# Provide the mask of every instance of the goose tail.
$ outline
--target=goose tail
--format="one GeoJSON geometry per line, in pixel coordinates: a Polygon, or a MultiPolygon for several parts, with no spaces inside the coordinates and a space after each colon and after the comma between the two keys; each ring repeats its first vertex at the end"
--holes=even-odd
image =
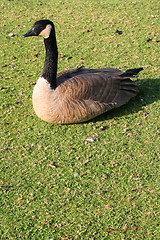
{"type": "Polygon", "coordinates": [[[139,72],[143,70],[143,68],[136,68],[134,69],[129,69],[122,73],[124,74],[120,75],[124,77],[129,77],[134,78],[139,72]]]}

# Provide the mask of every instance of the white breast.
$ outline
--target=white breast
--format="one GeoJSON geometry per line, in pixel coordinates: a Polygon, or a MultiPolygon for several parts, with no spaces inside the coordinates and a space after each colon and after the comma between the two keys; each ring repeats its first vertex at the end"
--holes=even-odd
{"type": "Polygon", "coordinates": [[[38,117],[45,121],[50,122],[54,122],[54,119],[57,119],[58,115],[57,117],[58,112],[59,104],[57,91],[50,88],[50,83],[49,85],[48,81],[41,77],[40,77],[37,82],[34,88],[32,98],[33,107],[35,112],[38,117]]]}

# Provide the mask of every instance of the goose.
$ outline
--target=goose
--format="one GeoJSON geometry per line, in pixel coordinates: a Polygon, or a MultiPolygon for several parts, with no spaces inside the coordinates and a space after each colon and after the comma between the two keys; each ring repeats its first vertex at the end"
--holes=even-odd
{"type": "Polygon", "coordinates": [[[109,68],[91,69],[83,67],[63,71],[57,74],[58,56],[58,51],[54,23],[49,20],[40,20],[35,22],[33,26],[23,37],[37,36],[41,36],[44,38],[44,42],[46,53],[43,70],[33,90],[32,100],[34,111],[39,118],[47,122],[55,124],[69,124],[85,122],[94,118],[110,110],[121,106],[127,103],[130,99],[138,94],[139,88],[133,80],[129,79],[135,77],[143,68],[130,69],[126,71],[122,71],[114,68],[109,68]]]}

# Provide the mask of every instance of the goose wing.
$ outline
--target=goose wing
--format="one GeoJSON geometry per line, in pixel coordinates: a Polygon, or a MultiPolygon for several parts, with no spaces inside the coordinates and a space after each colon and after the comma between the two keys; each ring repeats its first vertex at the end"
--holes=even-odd
{"type": "Polygon", "coordinates": [[[139,90],[135,82],[131,81],[127,75],[123,72],[119,70],[115,72],[103,71],[99,69],[97,71],[93,70],[88,73],[80,74],[76,75],[59,85],[57,89],[58,90],[58,94],[63,103],[62,111],[65,112],[65,116],[72,119],[68,121],[79,122],[86,121],[95,117],[113,108],[119,107],[127,102],[138,93],[139,90]]]}
{"type": "Polygon", "coordinates": [[[97,101],[101,103],[116,103],[119,107],[120,103],[120,102],[124,102],[123,104],[132,97],[136,95],[139,91],[139,89],[135,82],[133,81],[122,72],[118,72],[114,74],[111,74],[107,72],[97,71],[99,72],[94,73],[90,73],[80,74],[69,79],[59,86],[63,86],[62,89],[63,95],[68,97],[72,99],[81,100],[90,100],[97,101]]]}

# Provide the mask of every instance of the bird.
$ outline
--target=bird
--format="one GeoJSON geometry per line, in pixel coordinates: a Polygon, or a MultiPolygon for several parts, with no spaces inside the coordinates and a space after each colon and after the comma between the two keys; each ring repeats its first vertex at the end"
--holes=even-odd
{"type": "Polygon", "coordinates": [[[35,113],[40,119],[49,123],[58,124],[70,124],[86,122],[112,109],[117,108],[125,104],[139,93],[139,88],[135,82],[130,79],[136,76],[144,68],[135,68],[124,71],[114,68],[104,68],[94,69],[86,68],[82,66],[74,69],[65,70],[57,74],[58,62],[58,49],[57,45],[55,27],[53,22],[47,19],[45,19],[36,21],[31,29],[21,37],[40,36],[44,37],[45,55],[44,65],[40,76],[34,87],[32,97],[32,102],[35,113]]]}

